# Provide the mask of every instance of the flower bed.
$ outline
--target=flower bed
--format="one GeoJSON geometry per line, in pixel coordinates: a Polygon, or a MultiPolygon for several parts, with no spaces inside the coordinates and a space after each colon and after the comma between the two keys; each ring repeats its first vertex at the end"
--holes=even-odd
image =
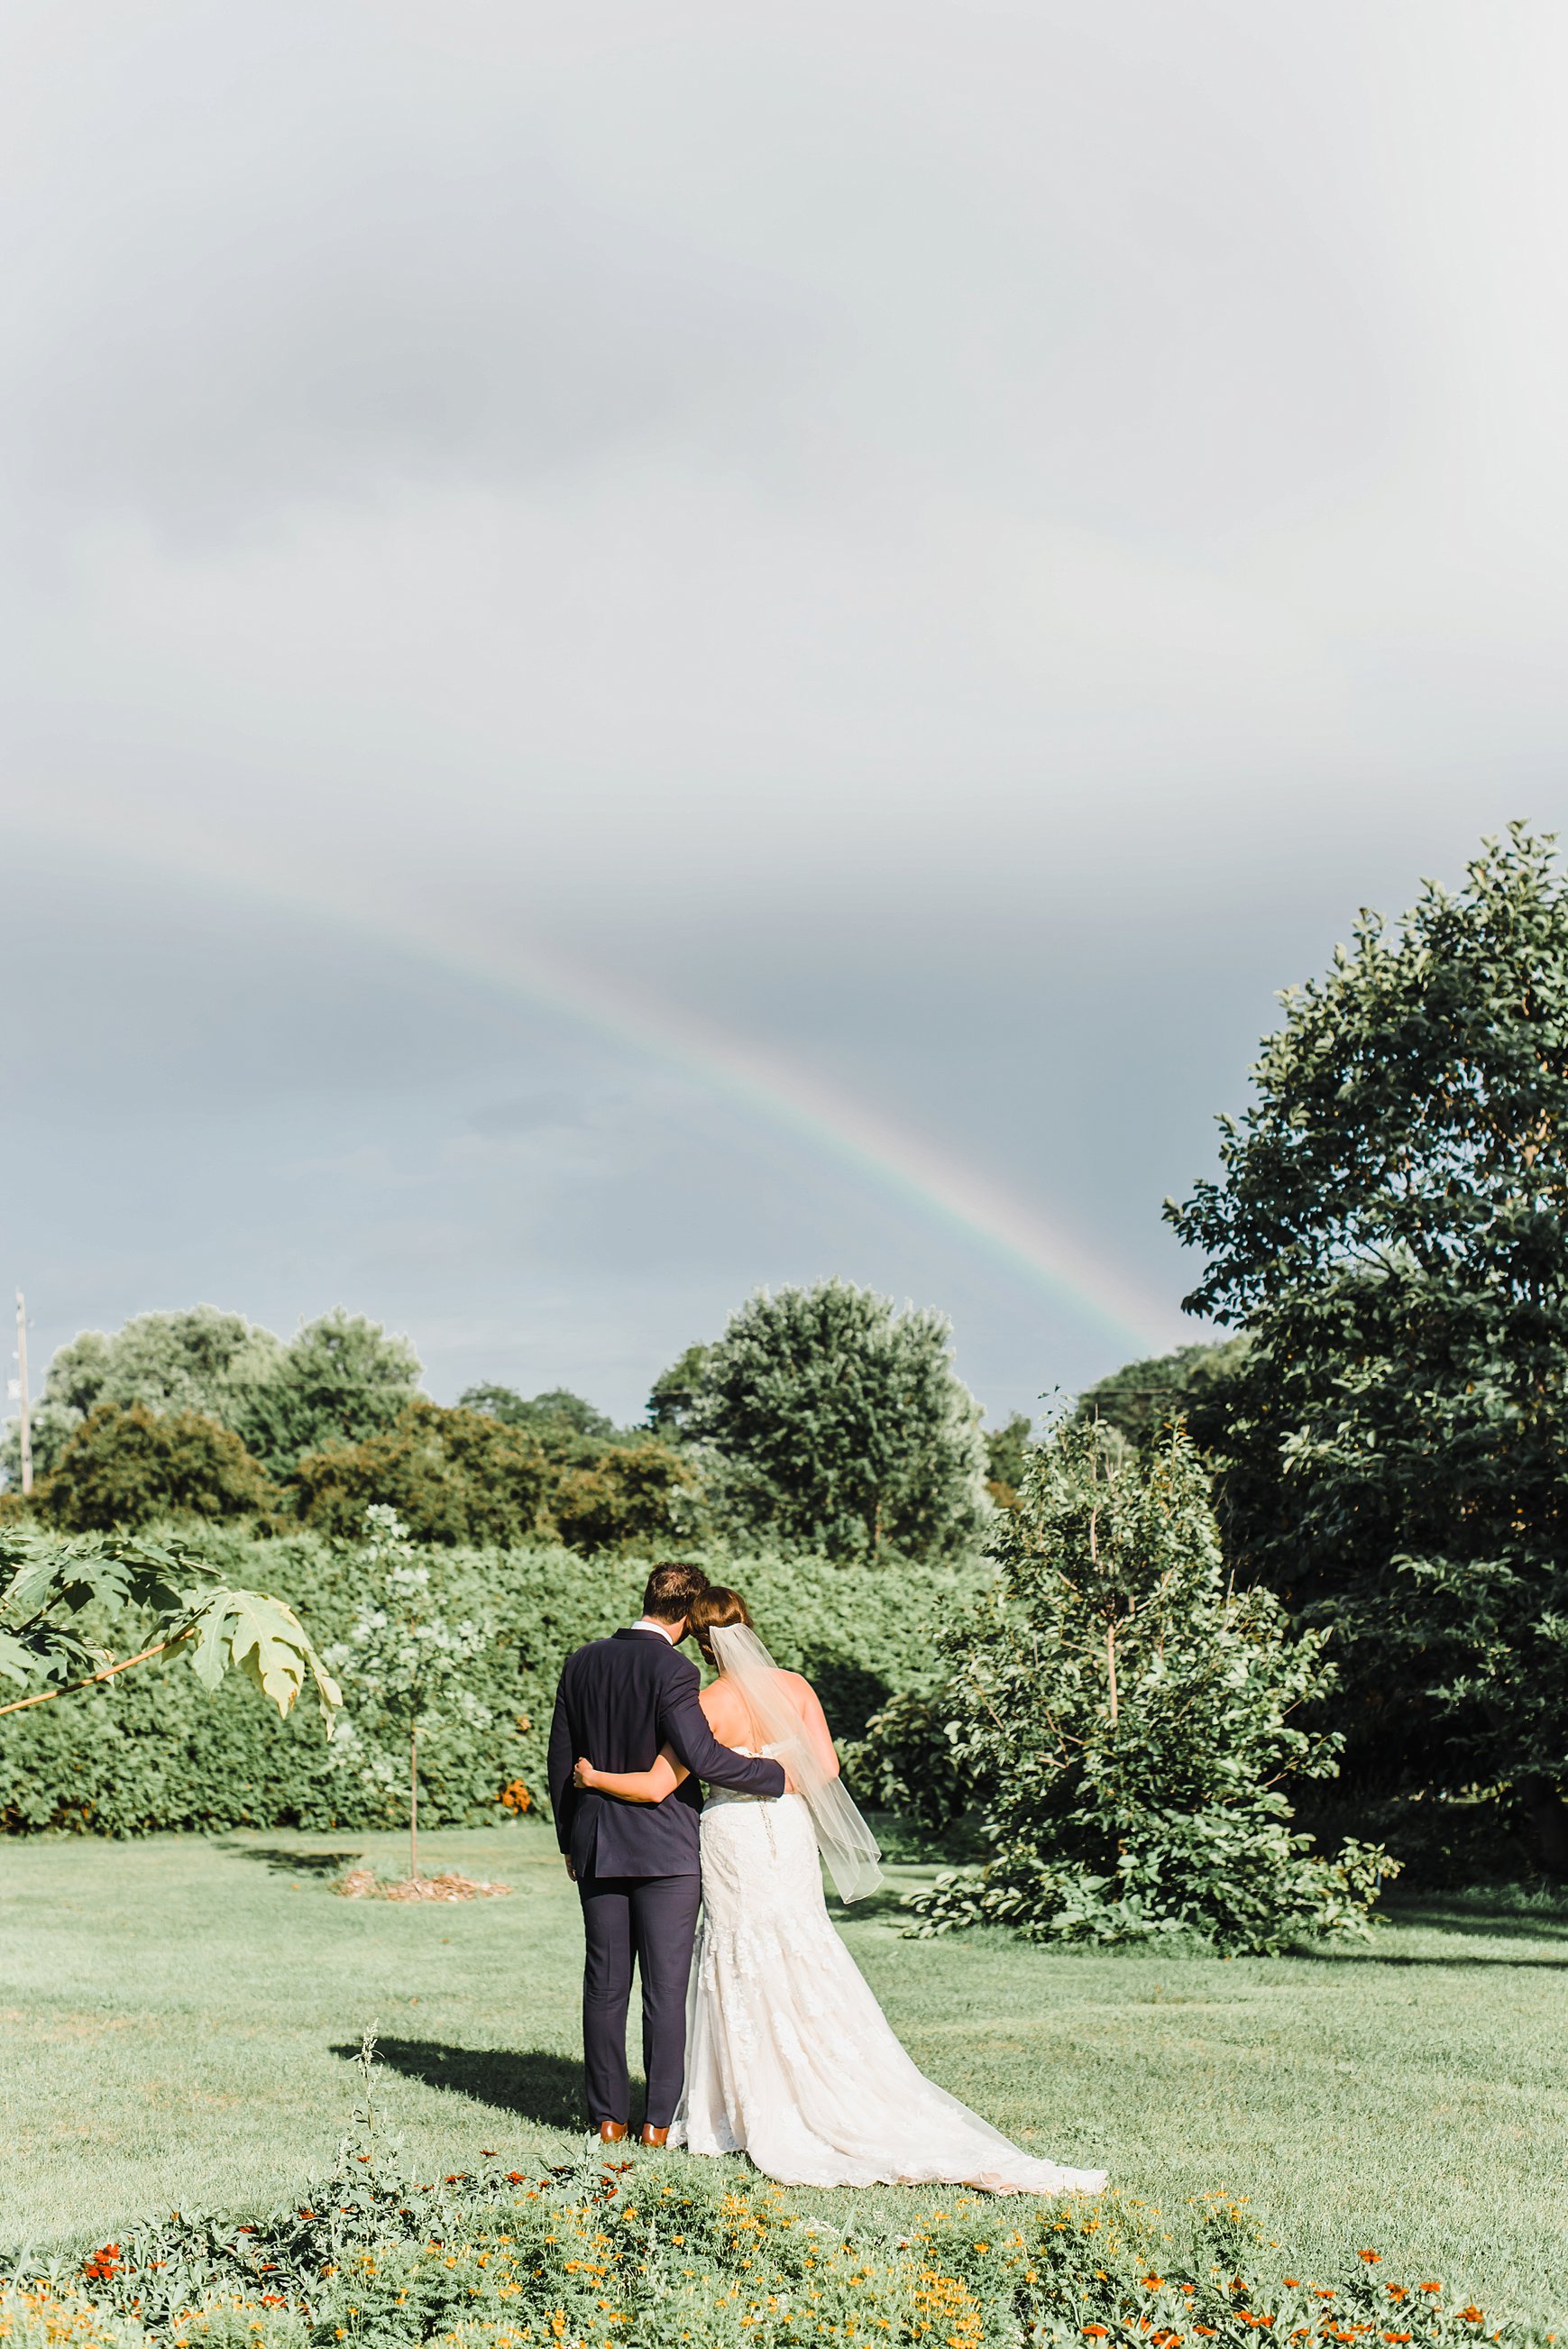
{"type": "Polygon", "coordinates": [[[1354,2251],[1332,2278],[1279,2272],[1275,2249],[1232,2198],[1208,2197],[1172,2218],[1119,2195],[1057,2202],[938,2191],[903,2231],[868,2225],[849,2235],[749,2174],[677,2159],[591,2160],[540,2177],[492,2170],[418,2185],[372,2153],[355,2153],[301,2205],[250,2224],[179,2214],[98,2251],[71,2271],[0,2290],[0,2341],[171,2349],[246,2342],[278,2349],[311,2344],[449,2343],[480,2349],[784,2349],[784,2344],[905,2344],[905,2349],[1254,2349],[1260,2335],[1318,2349],[1408,2349],[1485,2341],[1530,2349],[1555,2339],[1531,2323],[1497,2320],[1437,2278],[1387,2279],[1375,2249],[1354,2251]]]}

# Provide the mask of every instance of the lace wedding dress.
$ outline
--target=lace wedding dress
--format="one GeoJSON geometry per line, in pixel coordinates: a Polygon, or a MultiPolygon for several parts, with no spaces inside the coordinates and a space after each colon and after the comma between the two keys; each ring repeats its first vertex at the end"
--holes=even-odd
{"type": "Polygon", "coordinates": [[[1105,2173],[1068,2169],[1031,2157],[922,2075],[898,2041],[827,1914],[812,1818],[798,1795],[762,1800],[715,1789],[707,1795],[701,1819],[703,1918],[688,1997],[687,2082],[669,2138],[698,2154],[743,2153],[779,2183],[829,2187],[943,2183],[1047,2195],[1100,2190],[1105,2173]]]}

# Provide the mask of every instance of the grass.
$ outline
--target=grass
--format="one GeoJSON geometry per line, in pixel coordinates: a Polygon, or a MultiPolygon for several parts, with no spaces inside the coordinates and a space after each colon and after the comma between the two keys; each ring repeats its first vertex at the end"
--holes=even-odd
{"type": "MultiPolygon", "coordinates": [[[[114,2236],[139,2215],[176,2208],[270,2205],[331,2162],[356,2093],[348,2062],[367,2023],[381,2033],[387,2106],[424,2177],[478,2168],[489,2153],[523,2168],[578,2145],[577,1906],[545,1828],[528,1821],[500,1831],[432,1835],[422,1862],[512,1883],[512,1899],[418,1907],[333,1898],[331,1877],[352,1857],[396,1872],[398,1837],[165,1837],[121,1845],[53,1839],[0,1846],[0,2245],[44,2248],[114,2236]]],[[[902,1940],[892,1907],[846,1923],[846,1937],[904,2041],[925,2069],[1026,2144],[1076,2166],[1105,2166],[1117,2184],[1165,2208],[1214,2188],[1244,2195],[1295,2260],[1326,2269],[1357,2246],[1470,2290],[1488,2305],[1550,2317],[1568,2308],[1568,1916],[1503,1895],[1405,1907],[1362,1949],[1276,1961],[1044,1951],[987,1931],[930,1943],[902,1940]]],[[[851,2197],[817,2197],[842,2225],[851,2197]]]]}

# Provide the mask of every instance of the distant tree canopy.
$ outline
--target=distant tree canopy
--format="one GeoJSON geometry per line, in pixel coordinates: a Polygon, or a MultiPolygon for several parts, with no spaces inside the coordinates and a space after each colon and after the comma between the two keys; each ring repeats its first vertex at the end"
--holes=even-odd
{"type": "Polygon", "coordinates": [[[679,1441],[688,1434],[710,1348],[698,1342],[688,1346],[678,1359],[655,1381],[649,1398],[646,1416],[649,1426],[658,1434],[679,1441]]]}
{"type": "MultiPolygon", "coordinates": [[[[151,1413],[197,1412],[226,1427],[235,1427],[257,1390],[278,1373],[284,1348],[272,1331],[249,1324],[242,1317],[203,1305],[181,1312],[141,1314],[115,1333],[87,1330],[55,1352],[31,1416],[35,1467],[43,1475],[54,1469],[73,1433],[100,1406],[144,1405],[151,1413]]],[[[7,1449],[15,1451],[15,1429],[7,1449]]]]}
{"type": "Polygon", "coordinates": [[[1013,1507],[1016,1503],[1033,1439],[1031,1420],[1027,1414],[1017,1413],[995,1429],[982,1431],[986,1457],[986,1489],[994,1505],[1002,1507],[1013,1507]]]}
{"type": "Polygon", "coordinates": [[[952,1555],[972,1541],[983,1522],[985,1458],[976,1403],[954,1371],[947,1320],[930,1310],[896,1310],[890,1300],[837,1279],[751,1297],[704,1355],[686,1425],[712,1461],[714,1501],[721,1524],[845,1557],[896,1553],[924,1559],[952,1555]]]}
{"type": "Polygon", "coordinates": [[[289,1482],[302,1520],[322,1532],[351,1538],[362,1525],[366,1507],[379,1503],[394,1508],[415,1541],[503,1546],[558,1538],[582,1549],[617,1548],[676,1537],[684,1529],[683,1506],[696,1491],[697,1478],[690,1466],[666,1447],[651,1442],[600,1446],[586,1464],[552,1455],[531,1426],[512,1424],[490,1413],[418,1402],[407,1405],[396,1426],[355,1446],[338,1446],[303,1459],[289,1482]]]}
{"type": "Polygon", "coordinates": [[[284,1498],[233,1432],[195,1411],[156,1412],[144,1403],[101,1403],[72,1433],[37,1493],[39,1513],[65,1531],[77,1532],[132,1528],[166,1516],[185,1516],[211,1520],[271,1517],[284,1498]]]}
{"type": "MultiPolygon", "coordinates": [[[[155,1413],[197,1413],[232,1431],[274,1477],[285,1475],[303,1454],[336,1442],[354,1443],[392,1424],[417,1391],[421,1367],[407,1342],[339,1309],[304,1327],[287,1343],[241,1316],[201,1305],[189,1310],[137,1316],[114,1334],[86,1331],[55,1353],[32,1418],[35,1464],[44,1475],[55,1469],[73,1434],[98,1407],[138,1404],[155,1413]]],[[[14,1478],[17,1464],[15,1423],[6,1433],[5,1463],[14,1478]]]]}
{"type": "MultiPolygon", "coordinates": [[[[419,1365],[407,1341],[341,1309],[302,1328],[291,1342],[213,1307],[139,1316],[116,1333],[83,1332],[51,1361],[36,1413],[37,1507],[64,1526],[134,1526],[170,1514],[302,1523],[342,1539],[356,1537],[367,1506],[391,1506],[421,1543],[498,1545],[558,1539],[583,1552],[625,1551],[698,1538],[764,1536],[836,1557],[948,1559],[968,1547],[985,1519],[988,1475],[998,1499],[1012,1492],[1030,1430],[1021,1415],[981,1440],[978,1409],[953,1370],[947,1322],[835,1280],[750,1299],[715,1344],[693,1344],[655,1384],[645,1425],[624,1430],[582,1395],[562,1387],[528,1396],[495,1381],[469,1386],[456,1407],[438,1406],[418,1392],[419,1365]]],[[[23,1508],[13,1490],[0,1497],[0,1514],[23,1508]]]]}
{"type": "Polygon", "coordinates": [[[275,1375],[257,1385],[233,1423],[251,1449],[276,1476],[286,1475],[302,1456],[335,1443],[355,1444],[390,1428],[418,1392],[421,1366],[410,1344],[362,1316],[352,1316],[339,1309],[302,1328],[284,1349],[275,1375]]]}
{"type": "Polygon", "coordinates": [[[487,1414],[507,1425],[532,1429],[548,1449],[578,1448],[613,1440],[617,1433],[612,1420],[582,1397],[565,1389],[551,1390],[527,1399],[503,1384],[483,1383],[468,1388],[459,1398],[459,1407],[487,1414]]]}
{"type": "Polygon", "coordinates": [[[1166,1212],[1182,1238],[1208,1259],[1188,1307],[1251,1334],[1227,1406],[1226,1517],[1233,1556],[1320,1625],[1331,1625],[1361,1717],[1350,1749],[1418,1784],[1511,1783],[1532,1816],[1546,1864],[1568,1872],[1568,895],[1547,844],[1518,827],[1486,846],[1454,895],[1431,884],[1396,929],[1366,914],[1326,977],[1286,993],[1284,1022],[1263,1045],[1252,1108],[1222,1124],[1222,1174],[1166,1212]]]}
{"type": "Polygon", "coordinates": [[[1230,1394],[1251,1344],[1247,1335],[1241,1333],[1217,1342],[1191,1344],[1161,1356],[1131,1362],[1090,1386],[1081,1395],[1073,1417],[1080,1423],[1098,1420],[1134,1445],[1142,1446],[1177,1419],[1184,1421],[1193,1440],[1205,1454],[1223,1450],[1230,1394]]]}

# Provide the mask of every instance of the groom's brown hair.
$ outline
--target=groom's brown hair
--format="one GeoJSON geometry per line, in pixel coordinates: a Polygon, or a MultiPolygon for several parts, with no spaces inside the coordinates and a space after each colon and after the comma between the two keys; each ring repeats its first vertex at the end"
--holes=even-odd
{"type": "Polygon", "coordinates": [[[707,1577],[700,1568],[690,1563],[672,1562],[656,1564],[648,1578],[643,1602],[643,1614],[657,1621],[673,1623],[688,1619],[695,1602],[710,1588],[707,1577]]]}

